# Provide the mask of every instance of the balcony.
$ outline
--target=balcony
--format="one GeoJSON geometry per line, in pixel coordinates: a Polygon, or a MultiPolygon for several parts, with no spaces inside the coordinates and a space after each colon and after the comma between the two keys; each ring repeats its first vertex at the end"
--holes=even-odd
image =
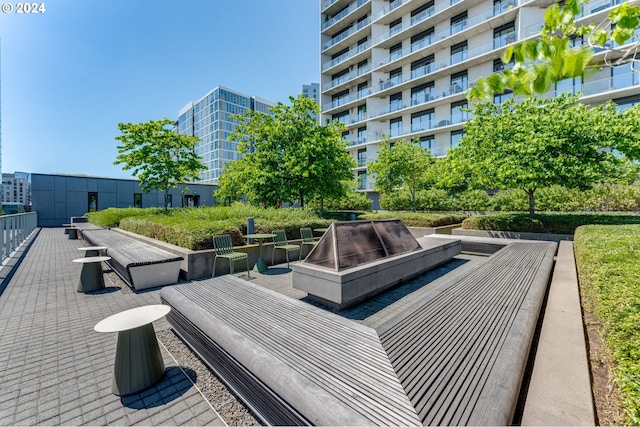
{"type": "Polygon", "coordinates": [[[365,88],[351,94],[342,98],[336,99],[329,103],[322,105],[322,111],[326,112],[330,110],[361,99],[365,98],[370,92],[370,88],[365,88]]]}
{"type": "Polygon", "coordinates": [[[464,123],[471,118],[471,114],[468,114],[468,117],[461,114],[455,114],[439,120],[438,119],[430,120],[416,124],[408,124],[401,127],[391,128],[385,132],[376,131],[367,133],[367,138],[369,142],[376,142],[381,141],[386,137],[397,138],[407,136],[413,137],[420,133],[434,130],[440,128],[459,125],[464,123]]]}
{"type": "MultiPolygon", "coordinates": [[[[371,0],[357,0],[357,2],[350,4],[348,8],[344,9],[344,10],[323,22],[322,27],[323,31],[333,25],[347,16],[366,3],[371,0]]],[[[323,6],[323,10],[325,9],[323,6]]]]}
{"type": "Polygon", "coordinates": [[[371,23],[371,17],[367,17],[365,20],[358,22],[348,30],[341,33],[335,37],[331,39],[323,45],[323,51],[325,51],[338,43],[354,34],[358,31],[367,26],[371,23]]]}
{"type": "Polygon", "coordinates": [[[410,0],[395,0],[394,2],[385,7],[384,7],[373,14],[373,17],[374,21],[379,19],[388,14],[399,7],[400,6],[409,1],[410,0]]]}
{"type": "Polygon", "coordinates": [[[359,45],[354,45],[350,47],[349,51],[323,64],[322,69],[322,73],[329,69],[353,57],[371,47],[371,41],[366,42],[359,45]]]}

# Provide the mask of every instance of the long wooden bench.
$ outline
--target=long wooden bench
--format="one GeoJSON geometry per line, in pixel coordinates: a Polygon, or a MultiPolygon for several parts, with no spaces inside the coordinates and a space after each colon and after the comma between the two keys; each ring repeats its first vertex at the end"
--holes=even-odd
{"type": "Polygon", "coordinates": [[[180,264],[183,258],[172,253],[109,229],[83,229],[82,233],[83,239],[93,246],[107,246],[106,254],[112,259],[107,262],[116,273],[128,284],[136,290],[140,290],[177,283],[180,271],[180,264]]]}
{"type": "Polygon", "coordinates": [[[272,424],[366,425],[416,424],[507,425],[512,420],[538,317],[552,268],[557,244],[548,242],[532,243],[510,243],[487,259],[486,263],[449,281],[441,280],[411,307],[374,329],[298,300],[292,299],[233,276],[226,276],[163,289],[160,299],[174,308],[167,318],[171,325],[214,371],[220,375],[265,422],[272,424]]]}

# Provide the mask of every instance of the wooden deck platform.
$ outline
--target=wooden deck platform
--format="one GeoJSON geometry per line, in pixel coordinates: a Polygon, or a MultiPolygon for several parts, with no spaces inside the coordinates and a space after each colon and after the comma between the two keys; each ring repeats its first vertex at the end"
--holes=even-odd
{"type": "Polygon", "coordinates": [[[267,423],[339,425],[441,424],[506,425],[512,419],[537,320],[553,265],[556,244],[547,242],[531,243],[515,242],[498,251],[478,267],[461,274],[453,274],[451,280],[439,280],[409,308],[389,319],[374,329],[301,301],[287,297],[233,276],[226,276],[164,288],[161,293],[163,301],[175,307],[168,317],[169,322],[200,355],[267,423]]]}

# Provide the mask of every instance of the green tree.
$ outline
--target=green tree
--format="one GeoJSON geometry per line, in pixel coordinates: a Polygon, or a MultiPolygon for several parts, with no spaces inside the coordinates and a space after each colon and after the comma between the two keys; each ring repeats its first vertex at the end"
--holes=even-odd
{"type": "Polygon", "coordinates": [[[139,179],[142,191],[146,193],[153,191],[163,191],[165,195],[165,208],[168,189],[188,180],[195,180],[201,170],[206,169],[200,158],[195,152],[194,148],[198,138],[192,136],[176,134],[171,127],[175,124],[170,120],[166,118],[162,120],[136,124],[128,123],[119,123],[120,136],[114,138],[122,143],[118,146],[118,155],[114,164],[123,166],[123,170],[133,170],[133,175],[139,179]]]}
{"type": "Polygon", "coordinates": [[[427,149],[421,147],[419,141],[415,140],[410,142],[405,140],[401,140],[392,144],[386,138],[375,161],[368,164],[367,169],[375,175],[375,188],[382,193],[392,193],[403,187],[408,189],[411,195],[412,203],[412,210],[416,212],[416,193],[419,188],[423,187],[427,179],[427,171],[434,162],[433,158],[427,149]]]}
{"type": "Polygon", "coordinates": [[[511,99],[501,105],[486,102],[475,104],[473,119],[466,123],[466,134],[462,139],[458,148],[451,150],[446,161],[449,168],[449,180],[453,182],[461,179],[466,180],[472,188],[489,189],[522,189],[528,195],[530,216],[535,216],[535,193],[538,188],[559,185],[571,188],[587,188],[609,174],[618,161],[611,153],[602,148],[616,146],[615,129],[620,117],[614,104],[610,103],[594,107],[589,107],[578,102],[576,96],[563,95],[553,99],[546,99],[531,97],[519,103],[511,99]]]}
{"type": "Polygon", "coordinates": [[[340,198],[345,194],[344,180],[353,180],[351,169],[356,163],[346,151],[346,143],[342,137],[343,124],[332,122],[324,126],[319,125],[310,114],[319,114],[319,106],[315,101],[302,95],[297,98],[290,97],[291,106],[280,103],[271,109],[272,115],[249,111],[243,115],[234,117],[239,123],[229,139],[239,141],[239,150],[245,157],[228,164],[220,180],[220,189],[218,193],[220,197],[234,197],[244,193],[250,201],[274,205],[281,201],[298,201],[303,208],[305,201],[315,197],[340,198]]]}
{"type": "Polygon", "coordinates": [[[638,52],[640,39],[634,36],[640,25],[640,8],[635,4],[631,5],[625,2],[613,9],[603,21],[586,25],[576,25],[575,20],[582,12],[583,0],[567,0],[562,7],[558,2],[547,8],[544,18],[544,25],[540,32],[540,37],[534,40],[527,40],[507,47],[502,56],[502,62],[508,63],[513,59],[514,67],[477,80],[475,85],[468,90],[468,97],[472,100],[490,99],[494,93],[502,93],[506,90],[510,90],[519,95],[539,94],[548,91],[553,83],[563,79],[588,74],[591,68],[596,69],[603,66],[616,66],[627,63],[637,63],[640,59],[638,52]],[[584,37],[586,43],[582,45],[574,45],[571,40],[577,37],[584,37]],[[595,49],[606,52],[594,59],[595,49]]]}

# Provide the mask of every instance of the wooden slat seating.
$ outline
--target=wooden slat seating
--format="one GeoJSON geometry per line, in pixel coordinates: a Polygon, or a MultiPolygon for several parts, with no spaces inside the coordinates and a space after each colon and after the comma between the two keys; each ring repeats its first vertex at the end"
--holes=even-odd
{"type": "Polygon", "coordinates": [[[478,266],[455,275],[449,280],[438,280],[408,308],[373,329],[298,300],[291,299],[233,276],[225,276],[161,290],[161,299],[174,308],[168,317],[170,324],[260,417],[272,424],[367,425],[431,424],[446,425],[509,425],[512,420],[537,321],[552,268],[557,244],[552,242],[527,243],[518,242],[507,245],[478,266]]]}
{"type": "MultiPolygon", "coordinates": [[[[275,250],[284,250],[286,254],[287,268],[289,267],[289,251],[298,251],[302,248],[298,245],[289,244],[287,239],[285,230],[274,230],[272,234],[275,234],[274,241],[274,245],[272,253],[272,260],[271,265],[275,264],[274,263],[275,250]]],[[[299,259],[300,257],[300,252],[299,253],[299,259]]]]}
{"type": "Polygon", "coordinates": [[[128,285],[137,290],[177,283],[180,270],[180,263],[184,261],[182,257],[165,250],[135,239],[119,232],[107,229],[88,229],[83,231],[83,239],[93,246],[107,246],[106,254],[112,258],[107,262],[110,266],[128,285]]]}
{"type": "Polygon", "coordinates": [[[225,258],[229,260],[230,270],[230,274],[234,274],[234,263],[235,261],[244,259],[246,262],[247,274],[250,278],[248,255],[245,253],[234,251],[231,236],[227,234],[225,235],[218,235],[213,237],[213,242],[215,254],[214,257],[213,272],[212,277],[215,277],[216,269],[216,263],[218,258],[225,258]]]}

